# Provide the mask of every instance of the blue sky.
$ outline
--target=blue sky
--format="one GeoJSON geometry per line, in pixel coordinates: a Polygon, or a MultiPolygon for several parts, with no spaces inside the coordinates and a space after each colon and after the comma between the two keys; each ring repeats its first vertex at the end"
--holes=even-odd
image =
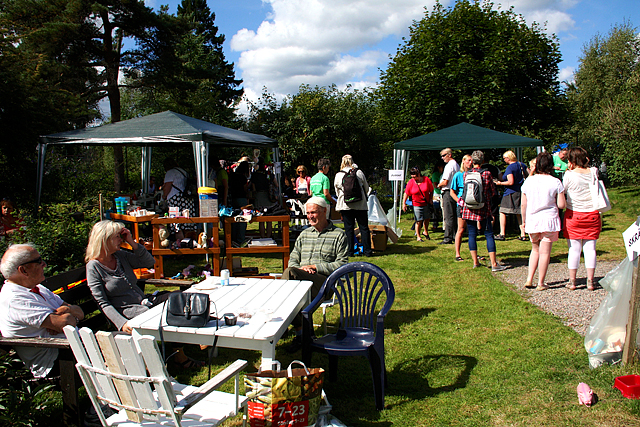
{"type": "MultiPolygon", "coordinates": [[[[243,79],[246,97],[253,100],[258,98],[264,86],[279,97],[296,93],[300,84],[325,86],[334,83],[343,89],[348,83],[357,88],[376,85],[379,77],[379,69],[386,69],[390,55],[394,55],[413,20],[420,20],[424,15],[424,8],[431,10],[436,0],[208,0],[209,7],[216,15],[216,25],[225,36],[224,53],[227,60],[235,64],[236,76],[243,79]]],[[[516,13],[522,14],[528,23],[546,23],[548,33],[555,33],[559,39],[563,61],[560,65],[560,81],[570,81],[578,65],[583,46],[598,33],[606,35],[613,25],[622,23],[625,19],[640,27],[640,3],[636,0],[495,0],[495,5],[504,8],[513,6],[516,13]]],[[[146,0],[146,5],[158,10],[160,5],[169,4],[169,13],[175,13],[180,0],[146,0]]],[[[451,0],[441,0],[442,5],[449,6],[455,3],[451,0]]]]}

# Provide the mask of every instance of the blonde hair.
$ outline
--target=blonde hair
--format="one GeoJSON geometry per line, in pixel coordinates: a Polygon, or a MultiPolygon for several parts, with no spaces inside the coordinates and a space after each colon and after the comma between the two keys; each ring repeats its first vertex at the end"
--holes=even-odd
{"type": "Polygon", "coordinates": [[[452,155],[452,151],[451,148],[446,148],[442,150],[441,149],[440,156],[444,156],[446,154],[452,155]]]}
{"type": "Polygon", "coordinates": [[[471,155],[467,154],[465,155],[464,155],[461,161],[460,168],[462,172],[466,172],[468,170],[464,164],[465,161],[471,159],[472,159],[471,155]]]}
{"type": "Polygon", "coordinates": [[[534,175],[535,174],[536,158],[532,159],[531,159],[529,163],[530,175],[534,175]]]}
{"type": "Polygon", "coordinates": [[[85,256],[85,262],[96,259],[102,255],[106,255],[107,245],[107,241],[112,237],[120,233],[125,226],[121,223],[116,222],[109,220],[103,220],[94,225],[90,234],[85,256]]]}
{"type": "Polygon", "coordinates": [[[349,167],[353,165],[353,158],[351,155],[347,154],[342,157],[341,165],[340,169],[344,169],[344,168],[349,166],[349,167]]]}
{"type": "Polygon", "coordinates": [[[510,151],[506,151],[503,155],[503,157],[507,157],[510,161],[515,162],[517,161],[517,158],[514,152],[509,150],[510,151]]]}
{"type": "Polygon", "coordinates": [[[299,172],[301,170],[306,174],[304,175],[309,175],[308,170],[305,165],[300,165],[296,168],[296,172],[299,172]]]}

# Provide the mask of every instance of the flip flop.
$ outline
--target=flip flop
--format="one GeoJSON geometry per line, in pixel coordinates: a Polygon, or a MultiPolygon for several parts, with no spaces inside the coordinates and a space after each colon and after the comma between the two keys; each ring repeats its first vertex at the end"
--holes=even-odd
{"type": "Polygon", "coordinates": [[[424,240],[420,238],[419,238],[415,241],[420,242],[424,242],[424,240]]]}
{"type": "Polygon", "coordinates": [[[455,261],[458,262],[463,261],[463,258],[458,256],[458,257],[455,258],[455,261]]]}
{"type": "Polygon", "coordinates": [[[527,241],[531,240],[527,237],[525,236],[522,236],[518,237],[518,240],[523,241],[527,241]]]}

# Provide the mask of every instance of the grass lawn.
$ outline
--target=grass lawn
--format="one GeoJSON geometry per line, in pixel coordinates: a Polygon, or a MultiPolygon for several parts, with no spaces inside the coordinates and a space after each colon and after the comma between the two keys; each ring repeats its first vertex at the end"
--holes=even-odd
{"type": "MultiPolygon", "coordinates": [[[[396,291],[395,303],[385,322],[386,357],[389,385],[386,391],[386,409],[380,412],[375,410],[368,362],[363,358],[342,358],[339,363],[339,382],[325,384],[325,390],[333,409],[332,414],[350,426],[640,426],[640,403],[625,398],[612,386],[616,376],[639,372],[638,366],[604,366],[594,370],[590,369],[582,337],[555,317],[530,304],[510,285],[506,285],[494,277],[489,268],[473,269],[470,261],[455,263],[452,245],[437,246],[441,233],[434,233],[430,242],[417,243],[410,229],[411,221],[402,220],[403,237],[384,252],[369,260],[384,269],[393,281],[396,291]],[[587,382],[599,397],[598,403],[590,408],[578,405],[576,389],[579,382],[587,382]]],[[[634,220],[640,209],[636,202],[640,189],[625,188],[610,191],[615,208],[605,215],[605,228],[597,245],[600,259],[619,260],[625,256],[621,234],[634,220]]],[[[508,263],[527,259],[531,245],[515,240],[498,243],[498,258],[508,263]]],[[[214,363],[218,369],[238,358],[246,358],[255,370],[260,361],[258,352],[221,349],[214,363]]],[[[243,266],[260,266],[260,272],[282,271],[279,257],[255,258],[244,257],[243,266]]],[[[200,383],[206,380],[206,368],[197,373],[184,372],[178,380],[200,383]]],[[[554,262],[566,262],[566,244],[562,240],[554,246],[554,262]]],[[[277,356],[285,367],[295,358],[283,351],[289,339],[279,343],[277,356]]],[[[322,356],[314,354],[313,367],[328,367],[328,360],[322,356]]],[[[184,259],[175,269],[194,262],[184,259]]],[[[486,254],[483,242],[479,242],[480,253],[486,254]]],[[[229,425],[240,423],[235,418],[229,425]]],[[[335,319],[335,311],[328,314],[335,319]]]]}

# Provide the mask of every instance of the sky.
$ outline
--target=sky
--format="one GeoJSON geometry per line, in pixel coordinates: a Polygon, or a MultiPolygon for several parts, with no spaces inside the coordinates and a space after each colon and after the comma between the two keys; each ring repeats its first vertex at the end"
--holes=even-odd
{"type": "MultiPolygon", "coordinates": [[[[431,11],[436,0],[207,0],[210,10],[216,14],[215,24],[226,38],[223,49],[226,60],[235,64],[236,77],[242,79],[246,97],[251,100],[257,100],[264,89],[280,98],[297,93],[300,84],[323,86],[334,84],[343,90],[348,84],[355,88],[373,87],[379,82],[380,70],[386,69],[390,59],[409,34],[409,28],[413,22],[424,17],[425,9],[431,11]]],[[[545,31],[558,37],[562,59],[559,76],[559,81],[571,81],[578,66],[583,47],[597,34],[606,36],[613,26],[628,21],[640,28],[640,2],[634,0],[494,0],[495,6],[505,9],[513,6],[516,13],[523,15],[529,25],[535,22],[546,25],[545,31]]],[[[169,12],[175,14],[180,0],[145,0],[146,5],[158,11],[161,5],[169,5],[169,12]]],[[[453,6],[454,0],[440,0],[444,7],[453,6]]]]}

